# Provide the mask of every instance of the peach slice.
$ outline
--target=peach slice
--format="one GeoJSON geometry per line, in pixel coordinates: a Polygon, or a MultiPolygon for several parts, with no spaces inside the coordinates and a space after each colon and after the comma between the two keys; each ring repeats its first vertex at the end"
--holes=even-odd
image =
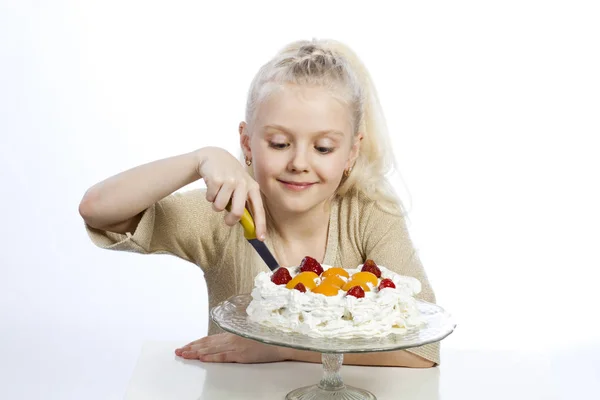
{"type": "Polygon", "coordinates": [[[298,283],[302,283],[308,290],[312,290],[316,287],[316,283],[313,280],[319,276],[315,272],[309,271],[305,271],[298,274],[291,280],[286,284],[286,288],[293,289],[298,283]]]}
{"type": "Polygon", "coordinates": [[[342,288],[342,290],[347,291],[353,287],[356,286],[361,286],[365,292],[370,291],[370,289],[368,285],[364,282],[360,280],[349,280],[342,288]]]}
{"type": "Polygon", "coordinates": [[[322,284],[329,284],[338,287],[338,288],[342,288],[346,282],[340,277],[336,275],[335,275],[325,278],[322,282],[322,284]]]}
{"type": "Polygon", "coordinates": [[[378,282],[378,279],[376,275],[370,272],[359,272],[352,275],[351,279],[353,280],[360,281],[365,283],[370,282],[373,286],[377,286],[378,282]]]}
{"type": "Polygon", "coordinates": [[[318,293],[322,294],[326,296],[333,296],[337,295],[340,288],[331,284],[330,284],[323,282],[318,286],[316,287],[311,291],[314,293],[318,293]]]}
{"type": "Polygon", "coordinates": [[[321,276],[324,278],[331,276],[342,276],[347,278],[349,277],[349,273],[344,269],[340,267],[333,267],[323,272],[321,276]]]}

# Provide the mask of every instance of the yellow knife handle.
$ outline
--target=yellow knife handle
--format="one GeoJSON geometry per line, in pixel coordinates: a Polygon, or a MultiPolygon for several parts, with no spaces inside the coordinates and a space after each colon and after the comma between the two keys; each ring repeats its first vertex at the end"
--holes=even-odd
{"type": "MultiPolygon", "coordinates": [[[[240,219],[240,223],[243,227],[244,231],[244,235],[247,240],[255,239],[257,238],[255,229],[255,225],[252,217],[247,208],[244,208],[244,212],[240,219]]],[[[226,207],[227,211],[231,211],[231,203],[230,201],[226,207]]]]}

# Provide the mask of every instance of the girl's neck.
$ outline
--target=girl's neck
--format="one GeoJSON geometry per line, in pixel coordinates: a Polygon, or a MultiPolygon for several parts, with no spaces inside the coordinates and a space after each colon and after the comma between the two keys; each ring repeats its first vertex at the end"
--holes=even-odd
{"type": "Polygon", "coordinates": [[[318,237],[328,230],[330,217],[331,201],[326,201],[302,213],[293,213],[285,212],[272,208],[268,209],[269,220],[269,224],[284,244],[289,245],[295,243],[309,241],[317,236],[318,237]]]}

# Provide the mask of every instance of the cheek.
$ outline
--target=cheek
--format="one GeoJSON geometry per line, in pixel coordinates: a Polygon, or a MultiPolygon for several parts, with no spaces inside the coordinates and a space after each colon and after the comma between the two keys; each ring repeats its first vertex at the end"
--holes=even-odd
{"type": "Polygon", "coordinates": [[[257,158],[256,162],[253,163],[254,169],[254,173],[255,179],[260,185],[264,185],[264,184],[271,176],[276,175],[276,170],[275,163],[270,160],[265,160],[263,156],[257,158]]]}
{"type": "Polygon", "coordinates": [[[254,173],[256,177],[267,177],[270,175],[279,175],[286,168],[288,161],[289,161],[284,152],[279,152],[257,146],[253,151],[254,161],[254,173]]]}
{"type": "Polygon", "coordinates": [[[343,173],[345,167],[346,161],[346,156],[341,154],[331,158],[328,163],[322,163],[318,164],[320,170],[322,174],[327,175],[331,179],[341,177],[343,173]]]}
{"type": "Polygon", "coordinates": [[[252,137],[250,144],[251,145],[253,161],[253,171],[255,180],[260,184],[261,182],[268,173],[269,167],[264,150],[259,144],[254,142],[254,137],[252,137]]]}

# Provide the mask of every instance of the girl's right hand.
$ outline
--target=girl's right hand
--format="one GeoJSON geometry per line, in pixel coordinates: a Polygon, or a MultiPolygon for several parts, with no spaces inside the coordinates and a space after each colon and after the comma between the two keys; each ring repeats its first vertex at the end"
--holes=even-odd
{"type": "Polygon", "coordinates": [[[256,235],[259,240],[264,240],[266,233],[266,220],[259,185],[246,171],[240,162],[231,154],[223,149],[215,147],[208,147],[198,150],[198,173],[204,180],[207,186],[206,199],[213,204],[213,209],[218,212],[224,211],[231,199],[231,210],[225,217],[225,224],[232,226],[239,222],[248,201],[255,225],[256,235]]]}

